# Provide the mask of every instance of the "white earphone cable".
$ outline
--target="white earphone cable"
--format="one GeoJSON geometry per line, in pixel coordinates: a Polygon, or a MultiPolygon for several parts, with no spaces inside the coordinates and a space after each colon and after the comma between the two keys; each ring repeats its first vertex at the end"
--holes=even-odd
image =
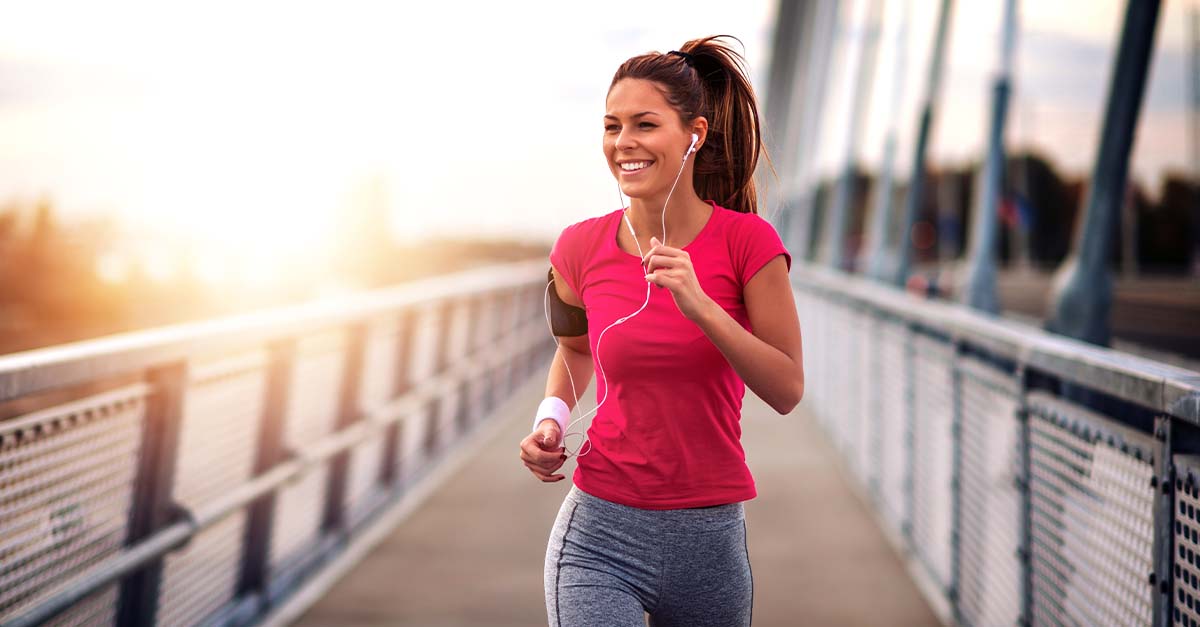
{"type": "MultiPolygon", "coordinates": [[[[596,344],[596,363],[600,376],[604,383],[604,393],[598,404],[592,409],[570,422],[562,436],[563,447],[568,456],[581,457],[591,450],[590,438],[586,427],[580,432],[571,431],[575,425],[596,414],[607,400],[609,388],[600,356],[601,343],[605,335],[610,329],[631,319],[639,314],[648,306],[650,295],[650,283],[647,281],[645,300],[637,310],[616,320],[601,331],[596,344]],[[582,437],[579,447],[572,451],[566,445],[567,437],[582,437]]],[[[669,201],[686,166],[687,159],[693,151],[691,145],[684,156],[679,170],[664,202],[662,214],[662,244],[666,245],[666,237],[665,216],[669,201]]],[[[629,230],[639,254],[639,258],[644,260],[645,256],[628,215],[629,208],[624,207],[623,198],[618,182],[618,195],[621,202],[623,219],[629,230]]],[[[561,357],[568,375],[574,400],[573,413],[578,406],[580,398],[566,359],[561,357]]],[[[553,282],[548,282],[544,299],[544,310],[548,326],[553,337],[553,328],[550,321],[548,300],[550,287],[553,282]]],[[[562,349],[558,339],[554,337],[556,347],[562,349]]],[[[693,147],[696,140],[693,134],[693,147]]]]}

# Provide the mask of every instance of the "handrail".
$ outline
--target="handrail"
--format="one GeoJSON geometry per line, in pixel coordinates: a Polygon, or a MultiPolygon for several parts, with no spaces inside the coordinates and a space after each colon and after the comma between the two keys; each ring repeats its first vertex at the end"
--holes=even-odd
{"type": "Polygon", "coordinates": [[[1171,600],[1200,598],[1195,580],[1171,575],[1194,560],[1175,553],[1179,542],[1194,542],[1196,489],[1191,479],[1200,467],[1200,373],[1083,342],[953,303],[931,300],[830,269],[795,264],[791,272],[802,321],[813,325],[806,359],[815,367],[808,407],[831,438],[905,556],[911,556],[910,569],[935,613],[947,624],[1031,624],[1054,612],[1061,589],[1093,590],[1112,583],[1099,597],[1082,595],[1067,614],[1072,621],[1168,625],[1175,610],[1190,612],[1171,600]],[[1089,556],[1107,549],[1117,533],[1124,544],[1121,559],[1096,561],[1089,556]]]}
{"type": "Polygon", "coordinates": [[[486,294],[522,285],[545,275],[545,260],[531,261],[492,266],[423,279],[395,287],[305,304],[207,321],[174,325],[10,354],[0,357],[0,401],[128,373],[157,364],[181,360],[252,342],[261,344],[314,329],[367,318],[400,308],[416,306],[458,296],[486,294]]]}
{"type": "Polygon", "coordinates": [[[535,320],[500,343],[478,348],[469,358],[426,380],[411,391],[368,413],[349,427],[331,434],[297,452],[294,456],[227,493],[220,499],[195,512],[183,512],[178,520],[137,544],[94,564],[49,592],[35,605],[5,621],[6,627],[29,626],[42,624],[89,595],[185,545],[196,535],[234,513],[243,509],[258,498],[302,477],[312,469],[323,464],[336,455],[374,436],[389,424],[400,420],[427,401],[443,393],[457,382],[502,364],[508,355],[546,333],[543,321],[535,320]]]}
{"type": "Polygon", "coordinates": [[[828,269],[798,263],[792,268],[793,283],[799,289],[816,290],[831,298],[853,301],[893,316],[946,333],[955,341],[984,348],[990,353],[1059,377],[1067,381],[1101,390],[1112,395],[1195,424],[1200,425],[1200,373],[1072,339],[1015,321],[993,317],[960,304],[922,299],[906,292],[859,277],[828,269]]]}

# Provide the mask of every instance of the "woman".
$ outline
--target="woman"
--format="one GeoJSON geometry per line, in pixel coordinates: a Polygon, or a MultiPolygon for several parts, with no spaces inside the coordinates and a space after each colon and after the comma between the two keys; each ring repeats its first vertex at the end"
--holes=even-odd
{"type": "Polygon", "coordinates": [[[582,308],[587,322],[577,330],[562,322],[554,327],[559,344],[532,433],[521,442],[521,458],[534,476],[545,482],[560,481],[570,409],[596,369],[598,412],[579,447],[574,482],[555,523],[547,550],[545,576],[547,612],[551,626],[644,625],[644,611],[655,626],[745,625],[750,623],[753,586],[746,546],[743,502],[757,495],[740,442],[740,409],[746,385],[781,414],[789,413],[804,393],[800,330],[788,276],[791,259],[773,228],[756,214],[757,196],[752,178],[761,149],[758,109],[740,57],[719,36],[687,42],[681,50],[629,58],[615,73],[606,101],[603,150],[621,191],[630,198],[630,207],[565,228],[551,252],[552,289],[559,308],[582,308]]]}

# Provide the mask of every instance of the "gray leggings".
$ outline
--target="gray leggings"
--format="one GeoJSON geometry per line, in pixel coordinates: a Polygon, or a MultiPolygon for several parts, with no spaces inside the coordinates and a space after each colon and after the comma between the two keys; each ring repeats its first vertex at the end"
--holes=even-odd
{"type": "Polygon", "coordinates": [[[744,511],[741,502],[707,508],[657,511],[634,508],[603,500],[573,487],[563,502],[549,540],[544,573],[545,596],[550,627],[645,627],[644,611],[649,613],[652,627],[729,627],[750,625],[753,596],[753,584],[747,549],[744,511]]]}

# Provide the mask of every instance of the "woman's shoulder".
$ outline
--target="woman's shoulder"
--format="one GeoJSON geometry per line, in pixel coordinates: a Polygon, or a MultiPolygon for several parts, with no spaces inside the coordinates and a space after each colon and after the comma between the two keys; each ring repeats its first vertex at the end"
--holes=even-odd
{"type": "Polygon", "coordinates": [[[764,232],[775,233],[775,228],[771,223],[760,215],[755,213],[744,213],[723,207],[719,205],[714,205],[716,210],[722,211],[722,217],[730,231],[738,235],[743,235],[749,237],[761,236],[764,232]]]}
{"type": "Polygon", "coordinates": [[[623,210],[619,209],[602,215],[589,218],[576,222],[565,227],[559,236],[559,240],[578,241],[576,240],[592,241],[601,232],[609,228],[613,220],[618,219],[623,210]]]}
{"type": "Polygon", "coordinates": [[[581,260],[593,257],[606,239],[606,233],[611,232],[612,221],[619,218],[622,210],[617,210],[607,214],[590,218],[571,224],[564,228],[554,243],[551,252],[551,261],[563,272],[572,264],[581,264],[581,260]]]}

